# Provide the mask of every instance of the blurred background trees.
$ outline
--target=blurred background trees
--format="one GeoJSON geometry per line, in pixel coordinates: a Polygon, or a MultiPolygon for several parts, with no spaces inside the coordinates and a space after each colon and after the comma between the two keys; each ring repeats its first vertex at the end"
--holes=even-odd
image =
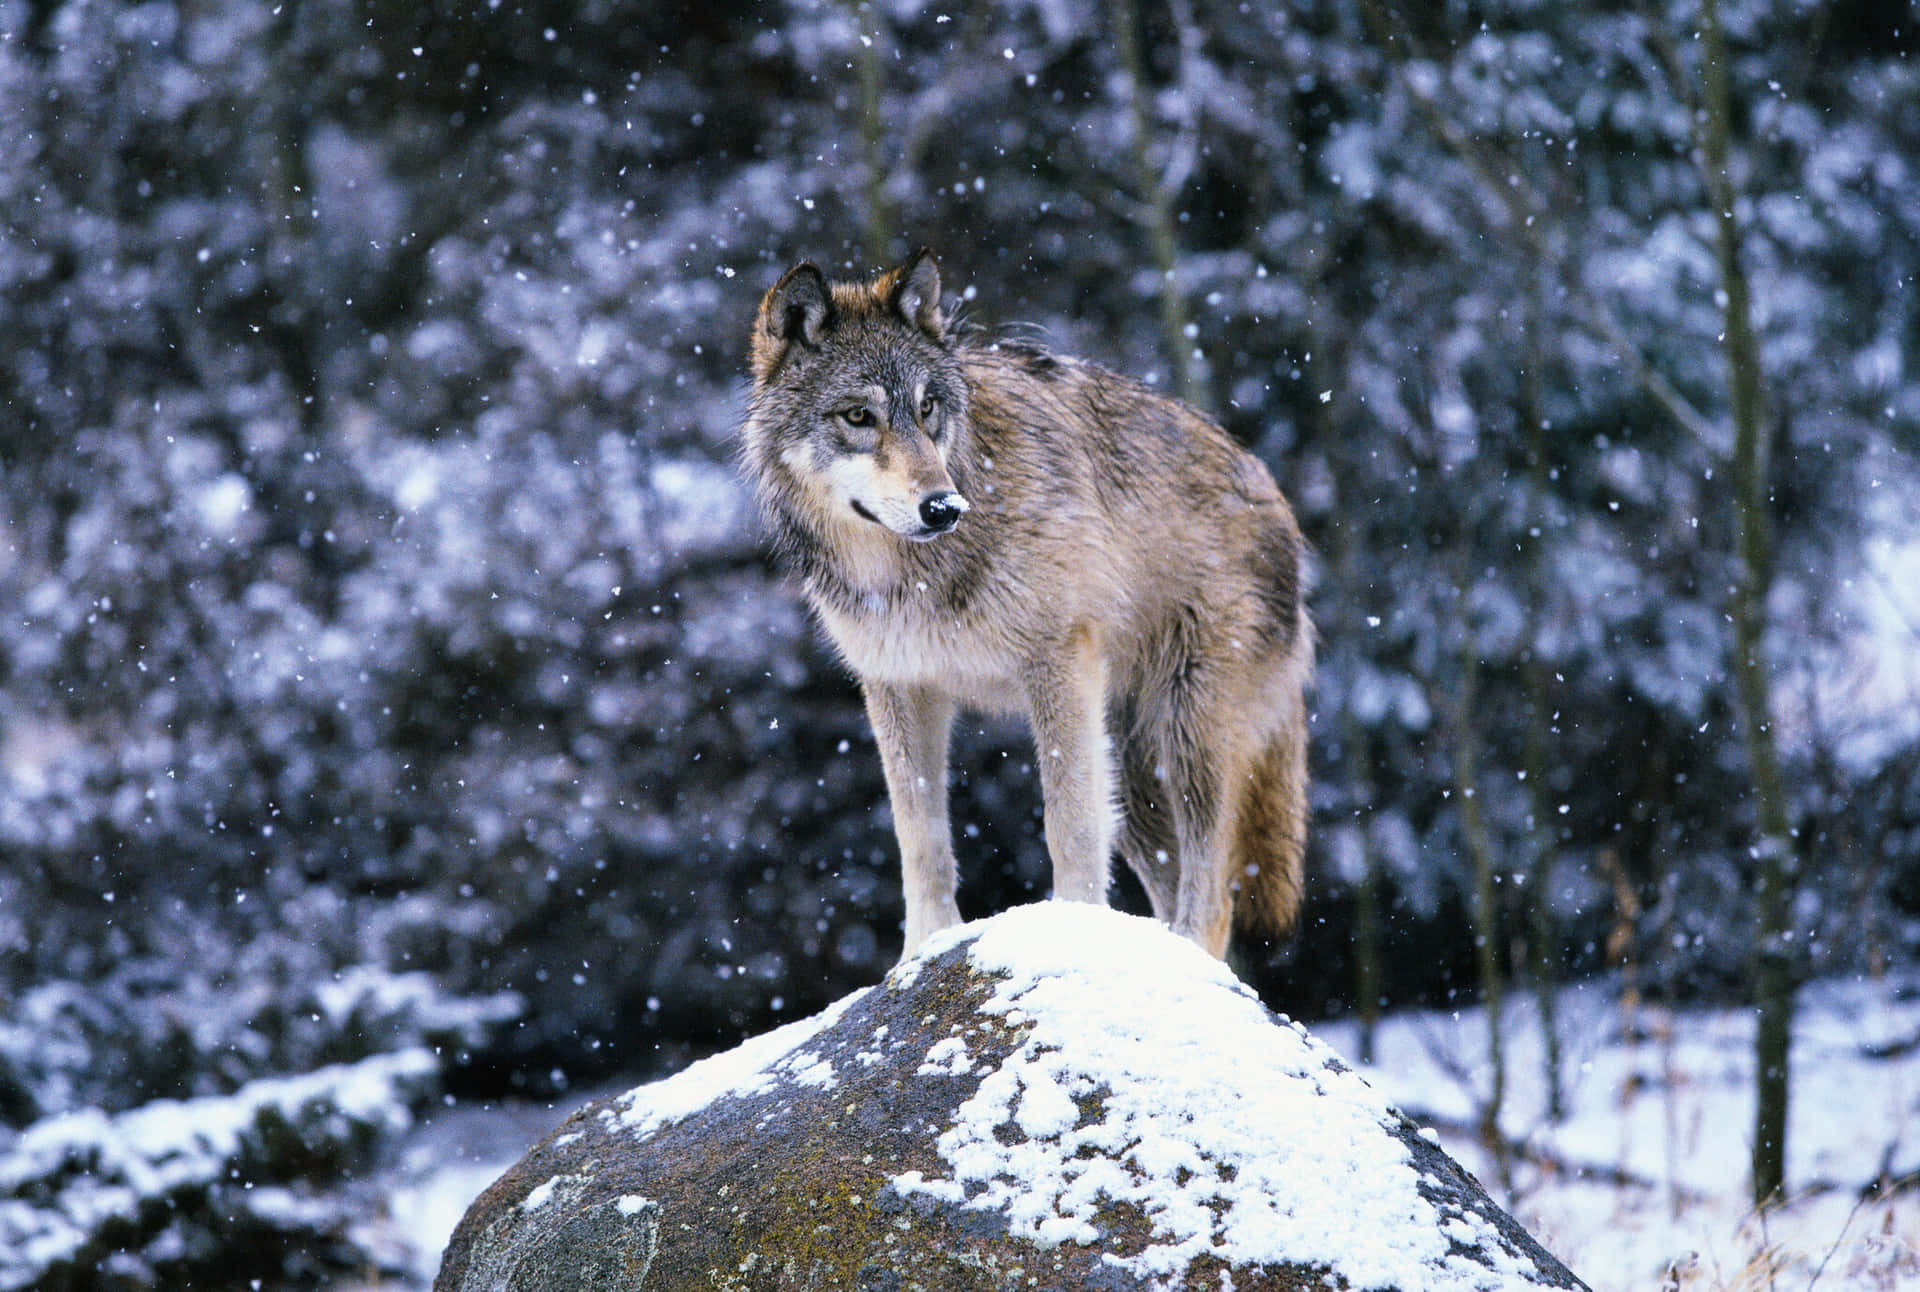
{"type": "MultiPolygon", "coordinates": [[[[1747,0],[1720,4],[1718,63],[1697,3],[1244,6],[1189,0],[938,6],[903,0],[754,3],[0,0],[0,1008],[65,1017],[71,1062],[0,1048],[0,1121],[224,1090],[312,1062],[311,981],[345,972],[426,973],[451,997],[520,993],[520,1020],[448,1052],[454,1088],[483,1094],[664,1067],[871,982],[898,951],[899,889],[879,770],[853,691],[768,563],[729,457],[742,402],[746,325],[765,285],[803,255],[852,273],[931,244],[964,315],[1145,376],[1204,405],[1273,466],[1318,550],[1314,870],[1301,935],[1244,957],[1269,1003],[1308,1018],[1599,970],[1622,912],[1649,991],[1747,994],[1762,962],[1783,982],[1912,959],[1920,942],[1920,721],[1913,611],[1920,318],[1920,89],[1910,9],[1747,0]],[[1749,661],[1770,681],[1763,729],[1782,764],[1778,821],[1762,814],[1738,676],[1749,661]],[[1731,346],[1726,236],[1745,279],[1751,346],[1731,346]],[[1750,581],[1741,504],[1763,508],[1766,580],[1750,581]]],[[[962,732],[955,794],[966,912],[981,913],[1046,891],[1036,780],[1021,733],[990,723],[962,732]]]]}

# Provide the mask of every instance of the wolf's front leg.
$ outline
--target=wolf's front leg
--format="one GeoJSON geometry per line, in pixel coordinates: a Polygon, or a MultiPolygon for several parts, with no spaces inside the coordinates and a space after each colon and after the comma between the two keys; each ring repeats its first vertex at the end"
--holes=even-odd
{"type": "Polygon", "coordinates": [[[951,698],[933,688],[862,681],[867,713],[880,751],[901,858],[906,915],[903,954],[910,954],[930,934],[961,922],[955,898],[957,878],[949,820],[947,780],[948,746],[954,710],[951,698]]]}
{"type": "Polygon", "coordinates": [[[1025,688],[1043,789],[1045,834],[1052,866],[1055,898],[1105,904],[1107,899],[1116,813],[1113,772],[1105,725],[1106,667],[1095,630],[1086,624],[1074,627],[1052,653],[1031,663],[1025,688]]]}

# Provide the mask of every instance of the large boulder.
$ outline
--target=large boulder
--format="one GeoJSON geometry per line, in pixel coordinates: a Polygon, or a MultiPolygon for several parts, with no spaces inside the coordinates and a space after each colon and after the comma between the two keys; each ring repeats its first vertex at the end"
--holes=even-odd
{"type": "Polygon", "coordinates": [[[1488,1198],[1472,1177],[1301,1027],[1269,1013],[1225,967],[1156,923],[1091,906],[1040,903],[949,932],[870,989],[664,1080],[583,1108],[473,1203],[447,1249],[435,1292],[629,1292],[699,1288],[957,1292],[962,1289],[1481,1289],[1584,1286],[1488,1198]]]}

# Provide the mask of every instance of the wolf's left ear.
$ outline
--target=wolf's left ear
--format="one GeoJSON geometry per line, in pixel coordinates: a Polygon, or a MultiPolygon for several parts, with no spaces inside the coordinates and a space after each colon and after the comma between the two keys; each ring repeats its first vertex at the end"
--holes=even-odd
{"type": "Polygon", "coordinates": [[[802,262],[787,272],[763,298],[753,339],[753,365],[757,376],[769,376],[791,346],[797,343],[815,349],[834,321],[834,308],[830,289],[819,269],[810,262],[802,262]]]}
{"type": "Polygon", "coordinates": [[[941,308],[941,287],[938,266],[931,251],[923,247],[914,252],[894,273],[889,303],[898,314],[936,339],[945,339],[946,319],[941,308]]]}

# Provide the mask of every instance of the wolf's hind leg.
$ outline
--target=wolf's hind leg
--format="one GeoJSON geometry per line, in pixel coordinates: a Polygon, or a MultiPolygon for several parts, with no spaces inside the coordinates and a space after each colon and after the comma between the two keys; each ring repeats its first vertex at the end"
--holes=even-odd
{"type": "Polygon", "coordinates": [[[903,954],[911,954],[929,935],[961,922],[956,900],[957,871],[952,847],[947,785],[948,747],[954,712],[953,699],[932,687],[903,686],[863,681],[867,712],[881,756],[902,864],[905,922],[903,954]]]}
{"type": "Polygon", "coordinates": [[[1122,819],[1118,851],[1141,883],[1156,919],[1171,926],[1177,905],[1179,847],[1169,797],[1173,790],[1155,742],[1144,733],[1130,730],[1130,724],[1123,720],[1119,739],[1122,819]]]}
{"type": "Polygon", "coordinates": [[[1231,871],[1233,835],[1249,780],[1249,761],[1232,740],[1233,719],[1203,711],[1203,706],[1176,706],[1166,740],[1166,761],[1179,869],[1171,927],[1218,957],[1224,957],[1232,928],[1234,878],[1231,871]]]}
{"type": "Polygon", "coordinates": [[[1227,874],[1231,861],[1224,821],[1232,809],[1213,802],[1188,803],[1179,824],[1179,865],[1178,892],[1171,928],[1202,946],[1217,958],[1225,958],[1232,927],[1231,875],[1227,874]]]}

